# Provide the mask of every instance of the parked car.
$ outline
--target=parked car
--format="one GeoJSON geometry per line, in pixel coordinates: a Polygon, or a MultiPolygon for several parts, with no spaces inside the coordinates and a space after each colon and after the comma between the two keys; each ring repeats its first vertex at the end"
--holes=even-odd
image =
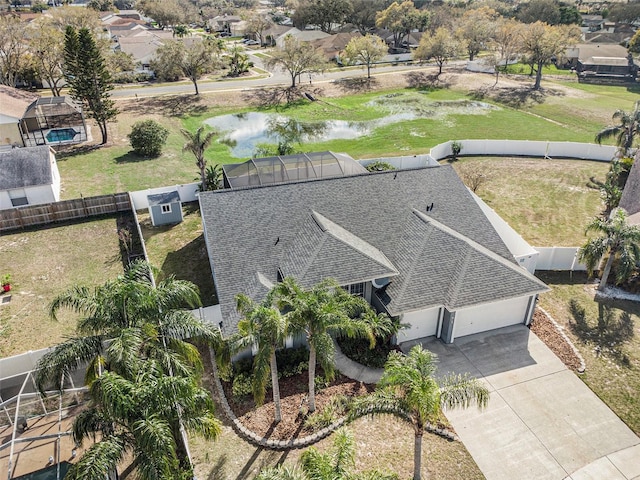
{"type": "Polygon", "coordinates": [[[260,42],[256,40],[249,40],[245,42],[244,41],[245,45],[260,45],[260,42]]]}

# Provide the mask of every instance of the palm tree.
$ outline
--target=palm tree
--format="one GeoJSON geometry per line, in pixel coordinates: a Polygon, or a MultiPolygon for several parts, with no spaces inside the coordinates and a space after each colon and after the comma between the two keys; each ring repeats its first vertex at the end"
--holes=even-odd
{"type": "Polygon", "coordinates": [[[629,151],[633,146],[634,139],[640,132],[640,101],[635,101],[633,112],[629,113],[622,110],[617,110],[613,115],[612,119],[618,121],[617,125],[608,126],[599,132],[595,137],[595,141],[599,144],[605,139],[614,138],[618,147],[623,150],[625,155],[629,155],[629,151]]]}
{"type": "Polygon", "coordinates": [[[253,345],[257,345],[257,353],[253,360],[253,391],[254,399],[258,405],[263,403],[270,372],[275,412],[275,422],[278,423],[282,420],[276,354],[276,350],[284,346],[287,335],[287,324],[286,319],[277,308],[271,305],[269,298],[261,304],[255,304],[250,298],[243,294],[238,294],[236,298],[237,309],[244,317],[238,324],[239,335],[236,341],[234,350],[240,350],[253,345]]]}
{"type": "Polygon", "coordinates": [[[293,278],[287,277],[273,288],[274,302],[287,318],[292,334],[305,334],[309,349],[309,412],[315,411],[315,380],[316,362],[320,363],[328,380],[333,379],[335,375],[334,358],[335,347],[331,335],[339,334],[351,338],[364,338],[369,340],[371,347],[375,346],[375,334],[382,334],[391,329],[391,320],[385,315],[377,316],[363,298],[351,295],[343,289],[333,279],[328,279],[308,290],[303,289],[293,278]]]}
{"type": "Polygon", "coordinates": [[[200,172],[201,180],[201,191],[207,191],[208,189],[206,167],[207,167],[207,163],[204,157],[206,149],[210,146],[217,132],[213,131],[205,132],[205,127],[201,126],[193,133],[185,129],[180,129],[187,141],[183,147],[183,151],[190,151],[196,157],[196,164],[200,172]]]}
{"type": "Polygon", "coordinates": [[[322,453],[312,446],[302,454],[300,459],[301,469],[288,467],[281,465],[275,468],[269,468],[261,471],[255,480],[397,480],[398,476],[394,474],[386,474],[373,469],[362,473],[352,473],[351,469],[355,466],[355,444],[353,436],[347,427],[336,430],[332,448],[326,452],[322,453]]]}
{"type": "Polygon", "coordinates": [[[75,418],[72,430],[74,441],[79,445],[87,438],[100,434],[100,441],[91,445],[65,479],[104,480],[124,460],[132,459],[131,465],[123,473],[123,478],[131,473],[144,480],[154,480],[162,478],[182,478],[186,470],[181,465],[180,458],[182,445],[175,440],[181,437],[181,424],[208,439],[215,439],[220,432],[221,427],[214,415],[213,401],[207,391],[199,387],[194,376],[188,377],[167,376],[158,361],[146,361],[132,381],[108,370],[90,385],[90,405],[75,418]]]}
{"type": "Polygon", "coordinates": [[[394,414],[411,423],[414,429],[414,480],[421,480],[421,467],[422,437],[428,424],[437,420],[445,408],[461,407],[465,408],[475,403],[480,407],[486,406],[489,398],[488,389],[477,380],[465,375],[455,375],[444,378],[439,385],[434,377],[436,370],[435,364],[437,356],[419,345],[412,348],[407,356],[398,352],[391,352],[385,365],[382,377],[377,386],[378,390],[373,394],[356,401],[350,414],[351,419],[368,414],[394,414]]]}
{"type": "Polygon", "coordinates": [[[608,254],[608,258],[604,268],[598,290],[602,290],[606,285],[613,263],[617,258],[616,275],[616,283],[620,284],[629,278],[634,271],[640,259],[640,227],[627,225],[627,215],[623,209],[616,209],[609,218],[605,220],[598,218],[594,219],[587,227],[585,234],[592,231],[602,234],[588,241],[578,252],[578,257],[580,261],[585,263],[590,276],[600,263],[603,257],[608,254]]]}
{"type": "MultiPolygon", "coordinates": [[[[193,283],[169,277],[156,283],[151,280],[151,267],[145,262],[138,261],[131,264],[124,274],[93,289],[77,286],[55,298],[50,306],[50,313],[54,320],[59,309],[65,307],[83,316],[77,322],[76,335],[56,347],[42,357],[36,366],[35,378],[38,387],[42,393],[51,385],[61,389],[61,380],[79,367],[87,365],[86,383],[91,387],[107,373],[114,374],[128,382],[140,379],[140,372],[145,371],[150,362],[168,378],[194,379],[203,369],[198,349],[184,339],[196,339],[213,346],[222,342],[219,330],[200,321],[182,308],[200,306],[198,290],[193,283]]],[[[174,431],[180,465],[187,471],[190,467],[182,432],[174,431]]],[[[102,446],[93,451],[109,456],[113,452],[102,446]]],[[[176,409],[180,409],[180,392],[176,391],[176,409]]]]}

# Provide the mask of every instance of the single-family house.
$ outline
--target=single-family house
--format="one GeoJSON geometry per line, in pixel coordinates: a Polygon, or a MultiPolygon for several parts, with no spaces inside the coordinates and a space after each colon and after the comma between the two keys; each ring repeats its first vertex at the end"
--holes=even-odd
{"type": "Polygon", "coordinates": [[[236,15],[228,15],[219,15],[213,18],[208,21],[209,28],[213,31],[218,32],[225,32],[234,36],[239,35],[243,35],[246,24],[240,16],[236,15]]]}
{"type": "Polygon", "coordinates": [[[240,317],[235,308],[234,295],[242,293],[259,302],[276,282],[291,275],[306,289],[329,276],[354,295],[361,295],[378,310],[398,317],[410,327],[398,333],[398,342],[434,335],[449,343],[462,336],[510,325],[530,322],[538,294],[547,290],[546,286],[518,263],[475,196],[466,188],[450,165],[350,175],[199,193],[205,239],[220,305],[222,332],[227,335],[236,331],[240,317]]]}
{"type": "Polygon", "coordinates": [[[33,147],[15,148],[0,151],[0,210],[8,209],[21,206],[41,204],[55,202],[60,200],[60,177],[55,157],[55,153],[51,147],[45,145],[33,147]]]}
{"type": "Polygon", "coordinates": [[[89,134],[81,108],[68,97],[41,97],[37,95],[7,86],[0,86],[0,147],[19,146],[32,146],[49,144],[54,145],[79,143],[89,140],[89,134]]]}
{"type": "Polygon", "coordinates": [[[634,82],[636,77],[638,68],[626,48],[620,45],[597,43],[583,43],[567,49],[564,59],[558,59],[557,66],[576,69],[579,81],[583,82],[612,84],[634,82]]]}
{"type": "Polygon", "coordinates": [[[354,38],[361,37],[361,33],[357,32],[348,32],[344,33],[339,33],[323,38],[311,41],[310,44],[313,48],[320,51],[328,61],[339,61],[347,44],[354,38]]]}

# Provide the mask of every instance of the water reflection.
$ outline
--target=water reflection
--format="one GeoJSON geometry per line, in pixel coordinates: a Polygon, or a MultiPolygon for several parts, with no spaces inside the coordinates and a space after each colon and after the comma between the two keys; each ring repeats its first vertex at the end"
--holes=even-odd
{"type": "MultiPolygon", "coordinates": [[[[237,157],[248,157],[252,156],[260,144],[289,144],[324,141],[338,139],[354,139],[369,133],[378,126],[379,121],[371,122],[349,122],[341,120],[334,120],[315,122],[303,122],[277,114],[267,114],[256,112],[246,112],[248,113],[224,115],[208,119],[204,122],[223,133],[222,143],[230,146],[233,155],[237,157]]],[[[416,117],[403,115],[395,120],[390,117],[385,118],[385,124],[416,117]]]]}
{"type": "Polygon", "coordinates": [[[419,118],[437,118],[453,114],[484,114],[496,107],[486,103],[466,100],[456,101],[427,101],[419,95],[408,95],[397,93],[381,96],[368,104],[383,108],[390,114],[376,120],[360,122],[350,122],[342,120],[333,120],[314,122],[303,122],[280,115],[251,112],[218,116],[204,122],[220,131],[223,137],[220,142],[230,146],[232,155],[239,157],[250,157],[263,150],[265,144],[275,145],[275,150],[285,154],[300,149],[300,144],[340,139],[355,139],[369,134],[378,127],[419,118]]]}

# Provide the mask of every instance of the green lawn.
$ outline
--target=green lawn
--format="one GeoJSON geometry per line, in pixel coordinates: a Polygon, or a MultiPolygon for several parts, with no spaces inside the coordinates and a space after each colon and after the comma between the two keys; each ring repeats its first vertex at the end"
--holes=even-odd
{"type": "MultiPolygon", "coordinates": [[[[356,159],[428,152],[434,145],[453,139],[519,139],[591,142],[596,133],[607,124],[616,108],[631,108],[634,94],[621,87],[597,87],[565,82],[551,82],[541,97],[526,90],[522,104],[514,106],[508,97],[491,94],[481,95],[461,89],[400,89],[323,99],[318,102],[299,102],[289,106],[260,109],[264,112],[276,112],[304,121],[340,120],[365,121],[382,118],[407,106],[426,112],[422,118],[380,126],[366,136],[352,140],[336,140],[295,146],[305,151],[330,150],[348,153],[356,159]],[[472,100],[480,100],[492,105],[492,109],[461,108],[472,100]]],[[[74,155],[59,154],[59,161],[64,199],[192,182],[197,174],[192,156],[182,152],[183,139],[179,128],[195,129],[212,116],[258,109],[249,107],[215,106],[191,95],[178,97],[160,97],[127,104],[122,110],[117,123],[110,125],[113,145],[74,155]],[[155,159],[141,159],[130,153],[126,137],[135,121],[143,117],[157,119],[172,132],[161,156],[155,159]]],[[[209,162],[232,163],[244,160],[231,156],[229,147],[216,142],[206,153],[209,162]]],[[[244,93],[250,103],[252,93],[244,93]]]]}

